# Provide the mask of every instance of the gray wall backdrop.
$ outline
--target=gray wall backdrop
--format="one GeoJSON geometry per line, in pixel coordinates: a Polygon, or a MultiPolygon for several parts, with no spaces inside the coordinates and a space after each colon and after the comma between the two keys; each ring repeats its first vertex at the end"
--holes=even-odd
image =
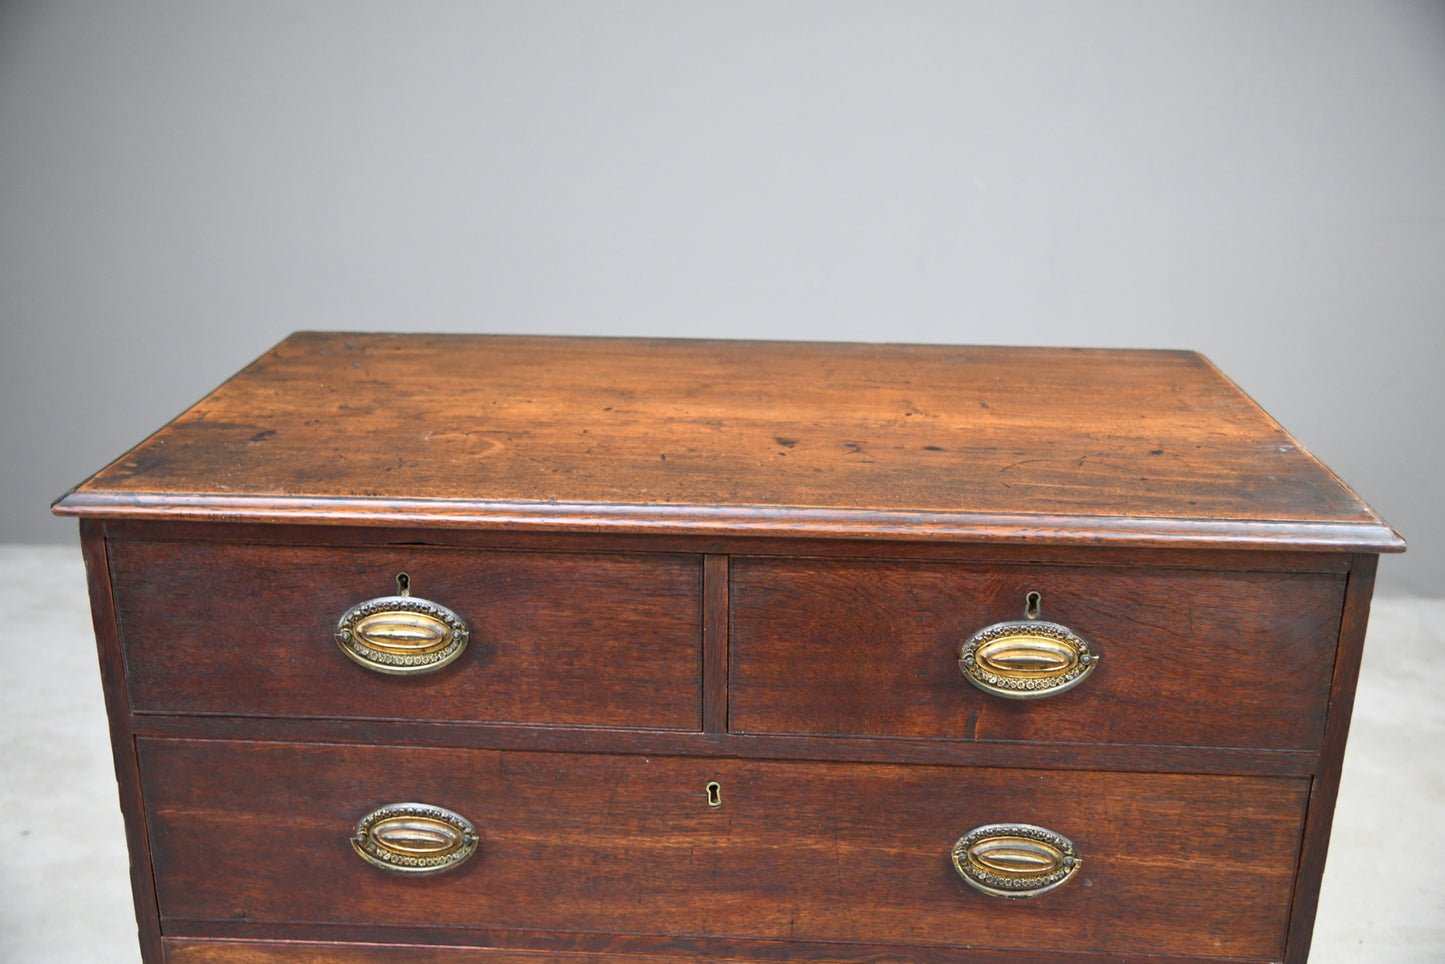
{"type": "Polygon", "coordinates": [[[1445,461],[1445,3],[1159,0],[1132,2],[290,2],[11,3],[0,8],[0,541],[72,541],[75,524],[48,517],[48,503],[294,329],[437,330],[1196,348],[1208,354],[1408,536],[1413,550],[1382,565],[1382,588],[1445,596],[1445,527],[1436,501],[1445,461]]]}

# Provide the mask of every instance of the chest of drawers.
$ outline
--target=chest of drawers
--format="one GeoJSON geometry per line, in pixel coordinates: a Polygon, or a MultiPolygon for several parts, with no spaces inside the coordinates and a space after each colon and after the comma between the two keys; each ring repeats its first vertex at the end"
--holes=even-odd
{"type": "Polygon", "coordinates": [[[1205,360],[1192,353],[507,337],[296,334],[55,505],[81,521],[144,959],[179,964],[302,962],[464,964],[758,962],[1305,961],[1378,554],[1404,548],[1399,536],[1205,360]]]}

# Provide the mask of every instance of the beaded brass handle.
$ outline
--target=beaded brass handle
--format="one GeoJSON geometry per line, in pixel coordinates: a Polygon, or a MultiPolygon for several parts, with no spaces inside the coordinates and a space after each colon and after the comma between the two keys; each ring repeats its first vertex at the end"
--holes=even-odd
{"type": "Polygon", "coordinates": [[[422,875],[441,873],[456,867],[469,858],[477,850],[480,839],[473,825],[465,818],[446,808],[421,803],[395,803],[378,808],[362,817],[351,836],[351,844],[356,853],[370,864],[399,874],[422,875]]]}
{"type": "Polygon", "coordinates": [[[469,630],[464,621],[448,607],[410,595],[410,578],[406,572],[396,576],[398,591],[396,595],[379,597],[357,604],[346,611],[339,620],[335,635],[338,646],[352,660],[375,672],[394,675],[417,675],[438,671],[462,655],[469,640],[469,630]]]}
{"type": "Polygon", "coordinates": [[[1041,595],[1031,591],[1026,598],[1025,619],[992,624],[974,633],[961,647],[958,659],[960,669],[970,683],[990,694],[1011,699],[1033,699],[1060,694],[1080,684],[1097,666],[1100,657],[1090,642],[1064,625],[1040,620],[1041,595]]]}
{"type": "Polygon", "coordinates": [[[991,824],[974,828],[958,840],[952,849],[952,862],[959,875],[973,888],[991,896],[1013,899],[1039,896],[1060,886],[1081,868],[1082,859],[1071,841],[1058,833],[1029,824],[991,824]]]}

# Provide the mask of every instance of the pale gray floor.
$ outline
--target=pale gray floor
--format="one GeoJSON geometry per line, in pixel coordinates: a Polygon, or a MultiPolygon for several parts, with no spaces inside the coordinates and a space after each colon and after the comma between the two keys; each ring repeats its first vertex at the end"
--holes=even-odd
{"type": "MultiPolygon", "coordinates": [[[[6,632],[0,640],[9,692],[0,709],[0,961],[102,964],[137,961],[125,855],[79,552],[65,547],[0,546],[0,608],[6,632]]],[[[1312,957],[1316,964],[1375,961],[1402,964],[1445,963],[1445,867],[1436,838],[1445,821],[1445,619],[1445,600],[1378,599],[1374,609],[1312,957]]]]}

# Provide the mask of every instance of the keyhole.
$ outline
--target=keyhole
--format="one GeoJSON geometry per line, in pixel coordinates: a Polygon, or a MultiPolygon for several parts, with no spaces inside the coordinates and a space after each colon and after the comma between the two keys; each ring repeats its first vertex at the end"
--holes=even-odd
{"type": "Polygon", "coordinates": [[[717,808],[722,805],[720,784],[716,781],[711,781],[706,784],[707,805],[712,808],[717,808]]]}
{"type": "Polygon", "coordinates": [[[1029,591],[1026,595],[1025,613],[1025,618],[1032,620],[1039,618],[1041,611],[1041,594],[1037,591],[1029,591]]]}
{"type": "Polygon", "coordinates": [[[411,587],[409,574],[405,572],[401,572],[396,575],[397,594],[401,596],[409,596],[411,587]]]}

